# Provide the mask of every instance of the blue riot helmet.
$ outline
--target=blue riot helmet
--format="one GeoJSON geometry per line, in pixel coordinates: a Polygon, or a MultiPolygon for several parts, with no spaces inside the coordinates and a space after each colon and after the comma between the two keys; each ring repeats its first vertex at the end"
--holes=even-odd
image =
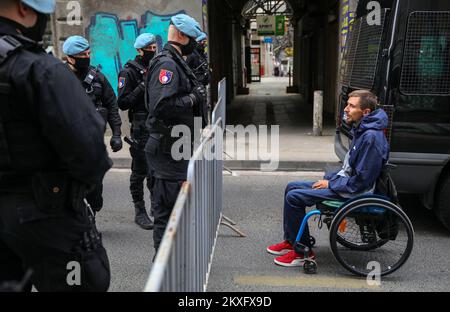
{"type": "Polygon", "coordinates": [[[182,55],[186,56],[192,54],[197,47],[197,43],[196,39],[204,32],[201,29],[200,25],[196,20],[189,16],[185,14],[179,14],[172,17],[171,20],[172,25],[179,31],[185,35],[189,37],[189,43],[185,45],[182,45],[178,43],[174,43],[180,47],[182,55]]]}
{"type": "Polygon", "coordinates": [[[84,37],[80,36],[71,36],[64,42],[63,47],[63,53],[69,56],[73,56],[85,51],[89,49],[90,45],[88,41],[84,37]]]}
{"type": "Polygon", "coordinates": [[[55,0],[21,0],[21,2],[32,8],[36,11],[40,13],[46,14],[50,14],[54,12],[56,7],[56,5],[55,0]]]}
{"type": "Polygon", "coordinates": [[[144,33],[139,36],[136,39],[134,46],[137,49],[143,49],[147,47],[152,44],[155,44],[156,42],[156,38],[153,34],[149,33],[144,33]]]}
{"type": "Polygon", "coordinates": [[[81,73],[85,73],[89,70],[90,66],[90,54],[85,52],[85,55],[77,56],[77,55],[90,49],[90,45],[88,41],[84,37],[80,36],[71,36],[64,42],[63,47],[63,52],[69,57],[68,61],[77,71],[81,73]]]}
{"type": "Polygon", "coordinates": [[[202,33],[199,37],[197,37],[196,41],[199,42],[203,42],[201,41],[207,40],[207,36],[206,33],[202,33]]]}

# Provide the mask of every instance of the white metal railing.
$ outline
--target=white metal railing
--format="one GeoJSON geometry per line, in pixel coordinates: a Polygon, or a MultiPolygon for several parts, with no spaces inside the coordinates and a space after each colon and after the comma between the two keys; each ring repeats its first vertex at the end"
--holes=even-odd
{"type": "Polygon", "coordinates": [[[190,162],[188,172],[188,180],[183,186],[173,210],[164,236],[151,271],[149,279],[145,288],[145,292],[201,292],[206,290],[212,259],[220,225],[222,208],[223,166],[222,156],[223,142],[223,131],[220,126],[220,118],[215,125],[204,133],[202,141],[190,162]]]}

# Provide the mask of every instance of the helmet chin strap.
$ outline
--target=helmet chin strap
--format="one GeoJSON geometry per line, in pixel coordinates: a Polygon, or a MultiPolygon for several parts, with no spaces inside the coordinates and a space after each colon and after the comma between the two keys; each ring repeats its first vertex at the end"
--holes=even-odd
{"type": "Polygon", "coordinates": [[[181,48],[181,47],[184,45],[180,43],[175,41],[168,41],[169,44],[175,45],[181,48]]]}

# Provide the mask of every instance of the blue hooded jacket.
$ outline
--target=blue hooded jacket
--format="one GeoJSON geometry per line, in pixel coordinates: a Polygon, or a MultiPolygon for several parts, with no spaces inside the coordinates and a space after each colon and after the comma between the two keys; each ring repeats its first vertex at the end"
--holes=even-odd
{"type": "Polygon", "coordinates": [[[384,131],[388,126],[388,117],[385,111],[379,109],[364,117],[363,118],[358,128],[353,128],[352,133],[354,138],[350,147],[349,154],[349,164],[352,169],[349,177],[340,176],[339,172],[332,174],[326,175],[325,179],[329,181],[329,188],[334,191],[340,194],[344,193],[353,196],[358,195],[372,189],[381,173],[384,166],[388,161],[390,150],[384,131]]]}

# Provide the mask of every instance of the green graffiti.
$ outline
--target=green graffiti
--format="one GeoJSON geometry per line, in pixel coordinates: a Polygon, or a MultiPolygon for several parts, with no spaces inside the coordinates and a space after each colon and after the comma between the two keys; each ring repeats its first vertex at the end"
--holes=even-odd
{"type": "Polygon", "coordinates": [[[119,19],[117,15],[113,14],[100,12],[95,14],[92,18],[86,32],[91,45],[91,63],[95,66],[100,66],[103,73],[110,82],[117,93],[117,78],[118,74],[123,67],[129,60],[134,59],[138,52],[133,48],[136,37],[141,34],[147,32],[153,33],[157,38],[159,50],[166,43],[167,39],[169,26],[171,17],[184,11],[177,12],[171,15],[160,15],[147,11],[141,18],[141,24],[139,25],[137,19],[123,20],[119,19]]]}

